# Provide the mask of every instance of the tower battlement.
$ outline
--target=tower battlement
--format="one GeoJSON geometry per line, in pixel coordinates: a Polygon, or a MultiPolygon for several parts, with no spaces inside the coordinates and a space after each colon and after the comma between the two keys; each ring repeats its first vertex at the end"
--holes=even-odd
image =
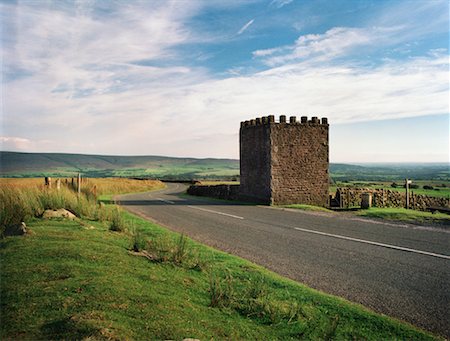
{"type": "Polygon", "coordinates": [[[289,116],[289,122],[287,122],[287,118],[284,114],[279,116],[279,120],[277,123],[273,114],[268,116],[258,117],[259,118],[243,121],[241,123],[241,128],[270,124],[317,124],[328,125],[328,119],[324,117],[324,118],[320,119],[314,115],[309,121],[307,116],[301,116],[300,121],[298,121],[296,116],[289,116]]]}
{"type": "Polygon", "coordinates": [[[289,116],[289,122],[284,114],[280,116],[277,122],[273,114],[242,122],[240,130],[240,196],[253,200],[270,204],[285,204],[296,203],[328,206],[328,181],[329,149],[328,145],[329,135],[329,128],[328,119],[324,118],[301,116],[299,121],[296,116],[289,116]]]}

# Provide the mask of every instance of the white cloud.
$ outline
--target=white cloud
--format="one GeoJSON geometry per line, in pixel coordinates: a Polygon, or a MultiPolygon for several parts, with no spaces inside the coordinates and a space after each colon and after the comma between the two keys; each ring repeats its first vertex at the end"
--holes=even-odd
{"type": "Polygon", "coordinates": [[[0,150],[9,151],[21,151],[25,152],[34,151],[46,151],[50,148],[53,148],[59,142],[52,141],[48,139],[43,138],[39,139],[32,139],[14,136],[0,136],[0,150]]]}
{"type": "MultiPolygon", "coordinates": [[[[267,70],[245,76],[246,71],[238,68],[230,69],[229,78],[216,79],[204,69],[162,63],[178,56],[173,48],[199,39],[183,24],[196,12],[196,8],[175,9],[166,3],[137,3],[143,6],[154,6],[150,12],[135,6],[124,6],[100,19],[85,6],[78,9],[77,16],[67,9],[20,6],[10,13],[15,29],[15,41],[8,42],[4,59],[8,66],[25,72],[28,76],[14,78],[4,82],[3,135],[16,136],[2,139],[2,149],[118,154],[151,154],[206,157],[238,157],[238,130],[240,121],[267,114],[305,115],[327,116],[332,124],[448,113],[448,58],[446,51],[434,50],[430,55],[403,61],[385,60],[378,67],[369,68],[344,62],[339,65],[331,62],[336,56],[344,56],[354,49],[366,48],[394,37],[398,29],[364,28],[333,28],[323,34],[300,36],[294,44],[254,52],[254,58],[260,58],[271,66],[267,70]]],[[[252,20],[241,28],[242,33],[252,24],[252,20]]]]}
{"type": "MultiPolygon", "coordinates": [[[[7,46],[4,60],[6,67],[27,72],[46,81],[42,84],[52,89],[62,89],[78,93],[93,90],[101,92],[116,90],[118,86],[117,79],[134,67],[131,63],[142,61],[151,62],[170,59],[172,55],[171,47],[190,41],[193,37],[183,24],[184,15],[189,16],[188,5],[185,10],[172,11],[170,3],[141,3],[135,6],[122,5],[100,18],[91,13],[86,16],[87,9],[79,8],[35,5],[4,6],[10,22],[10,32],[4,32],[15,37],[7,46]],[[154,6],[151,10],[145,10],[144,6],[154,6]]],[[[168,72],[157,67],[141,72],[149,78],[159,71],[163,74],[168,72]]],[[[170,72],[177,71],[173,68],[170,72]]]]}
{"type": "Polygon", "coordinates": [[[388,41],[392,35],[400,29],[399,27],[389,28],[374,27],[372,28],[361,28],[335,27],[322,34],[309,34],[300,36],[293,45],[282,46],[280,47],[253,51],[253,57],[263,57],[266,64],[270,66],[282,65],[297,60],[304,60],[307,58],[313,58],[317,61],[328,61],[334,58],[348,54],[353,51],[362,47],[370,47],[388,41]]]}
{"type": "Polygon", "coordinates": [[[17,137],[14,137],[0,136],[0,142],[1,150],[23,150],[25,151],[30,149],[32,143],[29,139],[17,137]]]}
{"type": "MultiPolygon", "coordinates": [[[[129,78],[130,84],[120,85],[119,92],[97,91],[103,81],[95,81],[91,86],[97,90],[86,96],[68,96],[67,92],[49,92],[48,87],[41,85],[52,83],[48,77],[39,74],[29,79],[21,79],[10,83],[6,92],[6,108],[15,114],[5,116],[5,127],[13,127],[11,134],[28,133],[27,138],[36,140],[45,138],[56,141],[44,150],[120,154],[158,154],[180,156],[197,156],[238,157],[238,130],[240,121],[267,114],[302,115],[328,117],[331,124],[429,115],[448,112],[448,57],[435,50],[432,55],[403,62],[388,60],[376,68],[366,68],[356,65],[333,66],[302,62],[277,67],[248,76],[235,75],[218,81],[188,68],[163,69],[134,66],[114,71],[129,78]],[[201,137],[205,142],[200,144],[195,137],[201,137]],[[187,73],[188,79],[182,80],[187,73]],[[25,93],[27,100],[23,101],[25,93]]],[[[105,81],[104,87],[111,86],[105,81]]]]}
{"type": "Polygon", "coordinates": [[[249,26],[253,24],[254,20],[254,19],[251,20],[246,23],[246,24],[241,27],[241,28],[237,33],[237,35],[240,35],[247,30],[249,26]]]}
{"type": "Polygon", "coordinates": [[[256,57],[264,57],[272,55],[277,52],[282,51],[282,48],[273,48],[269,49],[257,50],[253,52],[253,56],[256,57]]]}

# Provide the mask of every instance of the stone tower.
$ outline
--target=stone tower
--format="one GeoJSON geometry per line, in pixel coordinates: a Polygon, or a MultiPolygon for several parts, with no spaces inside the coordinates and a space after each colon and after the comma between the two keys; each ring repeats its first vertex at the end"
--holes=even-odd
{"type": "Polygon", "coordinates": [[[301,122],[297,121],[295,116],[291,116],[288,123],[285,116],[280,116],[279,122],[275,122],[273,115],[248,121],[241,122],[240,135],[240,194],[244,199],[271,204],[288,204],[295,203],[328,206],[329,196],[328,192],[329,142],[329,126],[326,117],[320,121],[316,116],[309,120],[305,117],[301,117],[301,122]]]}

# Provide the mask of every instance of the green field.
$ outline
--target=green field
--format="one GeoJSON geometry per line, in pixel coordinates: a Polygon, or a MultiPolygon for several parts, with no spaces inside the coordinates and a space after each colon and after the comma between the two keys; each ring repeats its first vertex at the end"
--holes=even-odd
{"type": "Polygon", "coordinates": [[[201,339],[250,339],[281,340],[296,339],[319,340],[331,339],[342,340],[356,339],[361,340],[402,339],[431,340],[436,338],[411,326],[371,312],[360,306],[316,291],[272,273],[247,261],[201,245],[127,213],[123,213],[126,225],[140,234],[111,232],[105,224],[89,220],[71,221],[52,221],[34,220],[29,225],[31,233],[24,237],[9,237],[0,241],[1,269],[1,305],[2,321],[0,329],[0,339],[170,339],[179,340],[189,337],[201,339]],[[151,260],[131,251],[138,235],[141,246],[144,239],[148,241],[146,249],[155,256],[151,260]]]}
{"type": "MultiPolygon", "coordinates": [[[[424,195],[437,197],[450,198],[450,181],[444,180],[414,180],[412,183],[420,188],[410,188],[411,193],[418,195],[424,195]],[[430,186],[434,189],[424,189],[423,186],[430,186]]],[[[404,181],[395,181],[397,187],[392,187],[393,181],[348,181],[344,182],[340,181],[335,182],[329,189],[330,194],[334,195],[338,187],[366,188],[373,189],[384,189],[401,192],[405,193],[405,188],[403,188],[404,181]]]]}
{"type": "Polygon", "coordinates": [[[405,178],[416,180],[439,181],[450,181],[450,165],[447,163],[368,163],[359,165],[351,164],[330,164],[330,171],[332,180],[336,182],[346,182],[351,181],[367,182],[377,181],[375,182],[385,181],[389,182],[398,181],[396,182],[404,181],[405,178]]]}
{"type": "Polygon", "coordinates": [[[168,180],[218,179],[235,179],[239,174],[239,161],[228,159],[212,159],[178,158],[159,156],[113,156],[48,153],[28,153],[0,152],[0,177],[41,177],[45,176],[58,177],[73,177],[80,171],[84,177],[96,178],[103,177],[123,177],[154,178],[168,180]]]}
{"type": "MultiPolygon", "coordinates": [[[[239,176],[239,160],[206,158],[204,159],[167,157],[163,156],[116,156],[94,155],[49,153],[28,153],[6,152],[0,151],[0,177],[41,177],[45,176],[60,177],[74,177],[79,171],[86,177],[121,177],[154,178],[165,180],[236,180],[239,176]]],[[[335,183],[358,182],[400,182],[406,178],[416,181],[423,180],[450,183],[450,169],[448,163],[412,164],[368,164],[360,165],[331,163],[329,168],[331,180],[335,183]]]]}

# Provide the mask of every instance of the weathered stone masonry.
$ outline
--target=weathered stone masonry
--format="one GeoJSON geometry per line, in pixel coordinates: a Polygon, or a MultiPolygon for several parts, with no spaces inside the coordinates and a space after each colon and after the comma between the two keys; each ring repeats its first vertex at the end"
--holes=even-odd
{"type": "Polygon", "coordinates": [[[320,121],[316,116],[309,120],[304,115],[299,123],[294,115],[287,123],[286,116],[280,116],[280,121],[276,123],[273,115],[252,120],[241,122],[240,135],[240,194],[242,198],[269,204],[284,204],[297,203],[328,206],[328,183],[329,149],[328,145],[329,127],[326,117],[320,121]]]}
{"type": "MultiPolygon", "coordinates": [[[[372,206],[382,208],[389,207],[404,208],[406,204],[406,193],[385,189],[361,188],[348,188],[344,187],[342,188],[338,188],[336,192],[335,199],[339,206],[343,208],[356,207],[360,207],[361,203],[361,197],[363,193],[370,193],[372,196],[372,206]]],[[[431,207],[435,207],[450,208],[450,198],[434,197],[423,195],[416,195],[412,189],[409,194],[409,208],[416,210],[426,211],[431,207]]]]}

